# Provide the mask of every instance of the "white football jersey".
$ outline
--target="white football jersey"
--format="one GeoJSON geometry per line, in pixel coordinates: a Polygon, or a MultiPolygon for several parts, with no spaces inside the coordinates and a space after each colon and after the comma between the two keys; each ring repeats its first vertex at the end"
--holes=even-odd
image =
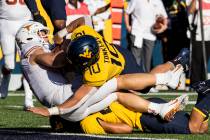
{"type": "Polygon", "coordinates": [[[25,59],[21,59],[21,63],[23,70],[25,76],[33,91],[35,96],[39,99],[41,103],[49,107],[56,105],[61,104],[74,94],[73,93],[71,89],[71,84],[69,83],[68,82],[61,73],[55,72],[50,70],[46,70],[46,69],[39,65],[31,65],[29,62],[28,58],[23,58],[25,59]]]}
{"type": "Polygon", "coordinates": [[[15,20],[29,20],[33,17],[32,16],[30,11],[24,2],[24,0],[0,0],[0,19],[15,20]]]}

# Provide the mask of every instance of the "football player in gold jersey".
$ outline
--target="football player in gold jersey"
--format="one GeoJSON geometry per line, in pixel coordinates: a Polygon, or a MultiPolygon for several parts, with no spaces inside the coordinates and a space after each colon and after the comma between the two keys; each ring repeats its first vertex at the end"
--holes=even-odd
{"type": "MultiPolygon", "coordinates": [[[[89,134],[103,134],[112,133],[116,134],[123,133],[123,134],[128,133],[132,133],[134,129],[144,133],[156,133],[179,134],[202,134],[208,132],[208,123],[210,104],[209,80],[203,81],[197,83],[192,86],[198,94],[197,101],[190,114],[184,111],[179,111],[175,114],[173,119],[169,122],[162,120],[159,116],[155,116],[151,114],[132,111],[132,110],[125,107],[118,102],[114,102],[108,107],[96,113],[90,115],[78,123],[76,124],[72,122],[66,121],[61,118],[59,120],[51,122],[51,126],[58,131],[82,132],[89,134]],[[81,126],[81,128],[78,127],[81,126]]],[[[162,103],[167,102],[160,98],[150,98],[147,100],[158,103],[162,103]]]]}
{"type": "MultiPolygon", "coordinates": [[[[161,119],[157,116],[152,115],[147,113],[142,113],[136,112],[126,108],[117,102],[113,102],[110,106],[103,110],[97,113],[90,115],[80,122],[81,127],[84,133],[93,134],[121,133],[123,134],[128,133],[132,133],[135,128],[141,132],[152,133],[182,134],[202,134],[208,132],[208,123],[210,104],[209,100],[210,96],[209,91],[202,92],[201,86],[206,88],[204,84],[200,82],[194,85],[194,89],[198,92],[198,99],[190,114],[184,111],[180,111],[175,114],[173,120],[168,122],[161,119]]],[[[151,98],[147,100],[154,102],[158,102],[160,103],[167,102],[162,99],[158,98],[151,98]]]]}
{"type": "MultiPolygon", "coordinates": [[[[129,73],[137,73],[142,72],[137,66],[133,57],[126,51],[111,44],[106,42],[98,33],[88,26],[82,26],[76,25],[73,27],[77,27],[72,33],[71,37],[72,41],[67,48],[66,54],[68,59],[75,67],[78,73],[79,71],[83,75],[77,76],[80,78],[79,83],[80,83],[79,88],[80,89],[76,88],[76,92],[74,96],[64,103],[60,105],[49,110],[30,110],[36,113],[46,116],[58,114],[64,114],[72,111],[79,108],[86,108],[96,103],[99,103],[98,108],[91,108],[93,112],[98,111],[109,105],[113,101],[122,95],[120,94],[107,94],[116,90],[116,85],[110,85],[109,90],[104,89],[100,89],[93,93],[93,90],[99,87],[107,81],[114,77],[116,77],[120,74],[129,73]],[[83,81],[81,83],[81,76],[83,81]]],[[[166,63],[153,70],[153,73],[143,74],[140,85],[136,88],[140,90],[146,87],[151,86],[157,84],[166,84],[175,83],[172,81],[176,81],[175,88],[178,84],[179,78],[183,70],[182,66],[179,66],[174,69],[174,65],[171,63],[166,63]],[[166,72],[164,73],[158,74],[161,72],[166,72]],[[174,80],[174,76],[177,77],[174,80]],[[173,71],[168,71],[173,69],[173,71]]],[[[156,114],[160,114],[163,118],[168,119],[178,110],[182,102],[186,96],[182,96],[177,99],[178,103],[173,101],[168,104],[166,109],[161,110],[163,106],[161,107],[157,107],[156,108],[157,104],[153,105],[149,102],[131,94],[124,94],[123,97],[127,96],[131,104],[129,106],[138,111],[145,112],[150,112],[156,114]],[[134,101],[138,101],[138,107],[137,105],[134,101]]],[[[68,26],[64,29],[58,33],[57,40],[63,40],[59,37],[59,33],[65,36],[69,32],[69,28],[73,28],[72,26],[68,26]]],[[[84,116],[81,116],[82,119],[84,117],[91,112],[84,112],[84,116]]],[[[125,100],[121,100],[121,98],[117,99],[124,105],[125,100]]],[[[74,83],[77,83],[78,79],[72,82],[73,89],[74,87],[74,83]]],[[[77,111],[81,113],[81,110],[77,111]]]]}
{"type": "Polygon", "coordinates": [[[128,133],[128,128],[132,133],[133,128],[136,128],[142,131],[143,131],[141,123],[139,120],[142,115],[142,113],[132,111],[126,108],[119,103],[117,102],[113,102],[110,106],[99,112],[93,114],[87,117],[83,120],[80,123],[82,129],[85,133],[90,134],[97,134],[116,133],[128,133]],[[112,132],[107,129],[106,128],[106,122],[108,123],[115,124],[115,132],[112,132]],[[124,124],[123,128],[121,125],[123,125],[124,124]],[[86,124],[90,123],[89,124],[89,125],[86,124]],[[128,126],[128,127],[125,126],[129,125],[128,126]]]}
{"type": "MultiPolygon", "coordinates": [[[[190,114],[184,111],[180,111],[175,114],[174,119],[168,122],[162,120],[157,116],[152,115],[147,113],[140,113],[131,111],[121,105],[117,103],[112,103],[105,111],[101,111],[97,113],[91,115],[82,120],[81,123],[82,128],[85,133],[99,134],[112,133],[132,133],[133,128],[136,128],[143,132],[158,133],[182,134],[202,134],[208,132],[208,122],[209,118],[210,102],[209,103],[210,97],[210,79],[205,81],[201,81],[191,85],[198,94],[197,101],[190,114]],[[91,125],[87,123],[91,123],[91,125]]],[[[166,102],[159,98],[151,98],[147,100],[154,102],[161,103],[166,102]]]]}
{"type": "Polygon", "coordinates": [[[70,44],[69,49],[67,53],[67,58],[70,57],[70,60],[78,66],[81,62],[78,61],[82,59],[93,59],[92,58],[91,54],[88,58],[88,55],[84,53],[92,53],[92,50],[88,50],[88,48],[83,52],[82,50],[81,54],[76,54],[77,47],[79,51],[79,46],[84,45],[81,43],[79,44],[80,40],[84,40],[84,38],[79,37],[88,35],[93,37],[96,38],[97,44],[99,48],[98,56],[96,55],[92,57],[95,58],[93,57],[99,57],[95,59],[99,59],[94,64],[88,67],[84,66],[84,64],[82,64],[81,69],[85,69],[81,72],[83,73],[83,77],[84,83],[91,86],[98,87],[104,84],[107,80],[119,75],[123,71],[125,64],[125,59],[124,57],[114,45],[109,43],[105,41],[103,37],[89,26],[81,26],[76,29],[73,32],[71,36],[71,40],[77,40],[75,41],[74,41],[70,44]],[[75,50],[75,54],[71,53],[72,50],[75,50]],[[78,59],[76,55],[80,55],[78,59]]]}

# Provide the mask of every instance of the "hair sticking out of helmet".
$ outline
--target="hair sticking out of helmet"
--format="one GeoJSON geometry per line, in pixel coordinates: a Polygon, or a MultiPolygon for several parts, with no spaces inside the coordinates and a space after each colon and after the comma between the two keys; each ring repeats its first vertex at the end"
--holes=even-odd
{"type": "Polygon", "coordinates": [[[93,37],[89,35],[86,35],[79,37],[75,39],[68,45],[66,55],[67,55],[67,59],[71,61],[75,66],[81,68],[79,69],[83,70],[88,67],[94,64],[98,61],[99,57],[99,47],[96,38],[93,37]]]}
{"type": "Polygon", "coordinates": [[[50,42],[46,41],[46,37],[47,39],[49,34],[49,29],[41,24],[37,22],[31,21],[22,26],[18,31],[16,35],[16,41],[21,52],[21,54],[26,55],[26,54],[28,55],[29,50],[32,50],[30,49],[40,46],[38,47],[43,47],[47,45],[48,47],[49,43],[50,42]]]}

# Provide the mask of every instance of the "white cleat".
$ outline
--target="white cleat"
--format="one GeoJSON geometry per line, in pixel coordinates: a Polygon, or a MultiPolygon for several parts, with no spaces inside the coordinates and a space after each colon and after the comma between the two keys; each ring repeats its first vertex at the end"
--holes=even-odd
{"type": "Polygon", "coordinates": [[[0,87],[0,98],[5,99],[7,97],[8,93],[9,82],[10,80],[11,74],[7,74],[9,75],[3,75],[0,87]]]}
{"type": "Polygon", "coordinates": [[[182,65],[178,64],[180,65],[177,65],[173,71],[171,71],[171,78],[167,84],[170,88],[175,89],[177,89],[179,85],[180,81],[181,74],[183,73],[184,67],[183,69],[182,65]]]}
{"type": "Polygon", "coordinates": [[[161,110],[159,115],[165,120],[170,121],[173,117],[176,112],[184,109],[188,102],[188,95],[186,94],[184,94],[180,96],[175,99],[170,101],[170,102],[163,104],[163,106],[161,110]]]}

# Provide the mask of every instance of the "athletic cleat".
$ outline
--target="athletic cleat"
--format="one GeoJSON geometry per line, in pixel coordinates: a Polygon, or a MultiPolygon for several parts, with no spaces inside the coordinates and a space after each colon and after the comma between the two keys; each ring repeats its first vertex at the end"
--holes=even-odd
{"type": "Polygon", "coordinates": [[[192,87],[198,94],[206,95],[206,94],[210,93],[210,80],[205,80],[207,81],[200,81],[193,84],[192,87]]]}
{"type": "Polygon", "coordinates": [[[163,104],[163,106],[159,114],[161,117],[162,118],[165,120],[170,121],[173,117],[176,112],[184,109],[188,101],[188,95],[186,94],[184,94],[171,101],[167,103],[163,104]]]}
{"type": "Polygon", "coordinates": [[[8,93],[8,88],[11,75],[12,74],[6,74],[8,75],[3,75],[0,87],[0,97],[1,99],[5,99],[7,97],[8,93]]]}
{"type": "Polygon", "coordinates": [[[183,68],[180,64],[178,65],[177,65],[175,69],[172,71],[171,72],[171,79],[170,77],[168,84],[167,82],[167,86],[168,86],[173,89],[174,89],[178,88],[180,81],[181,74],[183,73],[183,68]]]}
{"type": "Polygon", "coordinates": [[[185,71],[189,70],[189,60],[190,52],[188,48],[185,48],[181,49],[181,51],[179,53],[172,61],[178,63],[176,64],[181,64],[183,67],[185,71]]]}

